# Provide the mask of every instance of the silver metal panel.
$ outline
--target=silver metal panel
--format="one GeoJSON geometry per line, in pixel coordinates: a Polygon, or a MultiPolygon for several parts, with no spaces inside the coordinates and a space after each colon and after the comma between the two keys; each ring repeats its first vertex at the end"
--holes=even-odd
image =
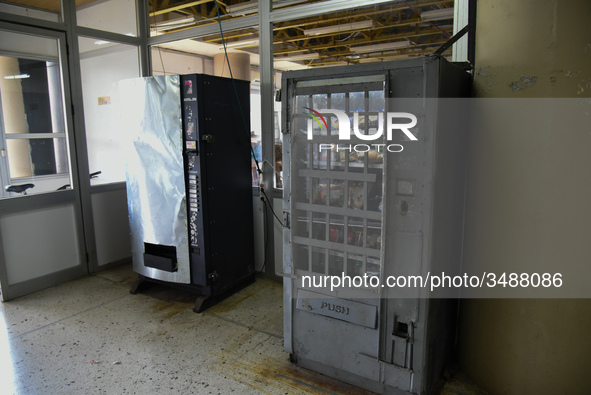
{"type": "Polygon", "coordinates": [[[317,293],[299,289],[297,299],[296,308],[300,310],[333,318],[345,321],[372,329],[376,329],[377,319],[377,306],[370,305],[346,299],[330,297],[317,293]]]}
{"type": "Polygon", "coordinates": [[[309,359],[343,371],[350,375],[353,374],[374,381],[380,380],[380,362],[377,357],[379,332],[375,330],[320,315],[313,315],[299,309],[295,309],[293,315],[293,346],[296,359],[309,359]]]}
{"type": "MultiPolygon", "coordinates": [[[[293,217],[291,211],[291,170],[291,142],[288,135],[284,137],[282,146],[283,152],[282,156],[283,164],[283,168],[289,170],[283,172],[284,176],[283,191],[283,216],[288,220],[286,226],[283,230],[283,276],[293,276],[293,253],[291,239],[291,224],[293,217]]],[[[294,352],[293,345],[293,301],[292,296],[294,291],[293,280],[289,277],[283,277],[283,289],[284,293],[283,302],[283,307],[284,315],[283,324],[284,332],[283,336],[284,342],[284,350],[290,354],[294,352]]],[[[282,130],[287,130],[288,122],[288,115],[287,106],[283,103],[281,121],[282,119],[282,130]]],[[[287,86],[292,83],[286,79],[284,74],[282,81],[282,86],[285,92],[288,92],[287,86]]],[[[283,100],[291,100],[291,97],[287,97],[283,100]]]]}
{"type": "MultiPolygon", "coordinates": [[[[374,63],[355,65],[355,74],[374,74],[380,71],[388,72],[395,69],[398,70],[409,68],[423,67],[425,59],[417,57],[418,58],[412,58],[386,62],[374,63]]],[[[295,81],[322,78],[334,78],[341,75],[344,76],[350,74],[351,65],[347,66],[339,66],[324,68],[320,68],[290,71],[285,77],[291,84],[295,81]]],[[[296,86],[289,88],[292,95],[294,87],[296,86]]]]}
{"type": "Polygon", "coordinates": [[[130,136],[127,160],[127,183],[128,205],[132,245],[133,268],[138,273],[154,279],[177,283],[190,283],[188,231],[182,144],[182,133],[180,79],[178,75],[141,78],[122,81],[120,86],[123,108],[123,127],[130,136]],[[159,245],[172,246],[176,247],[178,269],[174,273],[144,266],[144,242],[159,245]]]}
{"type": "MultiPolygon", "coordinates": [[[[290,170],[284,184],[284,211],[289,212],[291,228],[284,238],[286,249],[291,247],[290,264],[283,267],[285,271],[291,270],[292,278],[284,280],[292,287],[285,290],[285,297],[291,299],[290,310],[286,312],[290,348],[285,345],[299,364],[380,393],[428,393],[448,358],[453,338],[454,301],[425,300],[424,289],[385,287],[370,295],[370,289],[356,289],[364,296],[356,297],[321,289],[321,285],[310,285],[306,291],[299,279],[304,275],[326,276],[379,274],[383,281],[389,276],[424,276],[446,263],[460,261],[451,251],[460,246],[455,236],[461,223],[462,186],[453,184],[464,155],[452,147],[458,146],[458,141],[441,129],[441,111],[436,97],[460,95],[443,91],[440,66],[444,61],[436,57],[412,60],[351,68],[334,68],[284,73],[283,87],[287,92],[284,99],[284,158],[290,170]],[[383,162],[369,155],[336,155],[331,152],[323,156],[327,144],[336,149],[341,136],[331,119],[308,133],[309,116],[302,110],[308,108],[329,108],[372,115],[370,100],[352,105],[353,93],[378,90],[373,86],[362,83],[338,86],[322,84],[326,78],[341,81],[361,74],[386,76],[384,89],[387,100],[380,108],[394,113],[402,108],[418,117],[417,127],[412,131],[419,138],[412,143],[403,138],[404,154],[383,155],[383,162]],[[341,317],[349,304],[361,302],[372,306],[377,318],[377,326],[364,326],[362,317],[341,317]],[[338,96],[341,91],[348,91],[349,104],[343,105],[338,96]],[[332,295],[333,310],[324,305],[325,295],[332,295]],[[359,229],[366,240],[348,236],[359,229]],[[382,236],[378,249],[369,236],[382,236]],[[379,207],[370,204],[369,197],[380,199],[379,207]],[[324,292],[319,297],[312,289],[324,292]],[[358,194],[357,183],[364,186],[358,194]]],[[[459,88],[466,85],[461,71],[450,66],[450,76],[459,80],[446,85],[459,88]]],[[[362,308],[353,315],[364,316],[362,308]]]]}
{"type": "Polygon", "coordinates": [[[376,182],[376,174],[358,173],[347,173],[345,174],[341,172],[321,171],[305,169],[300,169],[298,175],[301,177],[314,177],[318,178],[322,177],[327,178],[336,178],[345,179],[351,181],[359,181],[376,182]]]}
{"type": "Polygon", "coordinates": [[[389,386],[410,392],[412,391],[413,375],[412,371],[399,367],[394,365],[384,364],[384,383],[389,386]]]}
{"type": "Polygon", "coordinates": [[[334,78],[332,79],[320,80],[300,81],[296,83],[296,88],[317,87],[322,87],[324,91],[326,87],[330,86],[339,85],[339,86],[349,84],[364,84],[372,82],[384,82],[384,75],[376,75],[372,76],[351,77],[341,78],[334,78]]]}
{"type": "MultiPolygon", "coordinates": [[[[261,0],[259,3],[260,12],[258,16],[259,20],[259,31],[260,43],[259,47],[260,63],[261,124],[262,136],[262,160],[260,164],[262,172],[262,180],[265,189],[268,196],[273,196],[274,188],[275,175],[273,171],[265,171],[265,163],[275,163],[275,144],[273,131],[275,130],[274,105],[275,90],[273,64],[273,27],[269,20],[268,16],[272,8],[272,0],[261,0]]],[[[275,274],[274,265],[274,247],[275,231],[267,233],[267,239],[265,255],[266,261],[272,264],[266,268],[267,273],[275,274]]],[[[273,215],[265,216],[267,229],[275,229],[275,220],[273,215]]],[[[268,203],[273,204],[272,200],[268,203]]]]}

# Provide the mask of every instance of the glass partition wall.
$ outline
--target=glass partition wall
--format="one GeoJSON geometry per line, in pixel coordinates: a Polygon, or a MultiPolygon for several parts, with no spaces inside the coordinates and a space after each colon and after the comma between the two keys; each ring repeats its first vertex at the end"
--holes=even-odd
{"type": "MultiPolygon", "coordinates": [[[[451,0],[400,2],[380,1],[307,0],[216,1],[118,0],[95,1],[91,0],[61,1],[12,0],[0,2],[0,21],[64,32],[70,51],[65,59],[70,68],[73,106],[64,101],[65,117],[73,109],[71,127],[77,138],[73,146],[59,126],[59,114],[52,110],[51,137],[35,133],[21,134],[2,139],[2,175],[5,185],[12,183],[11,172],[16,172],[18,155],[8,155],[8,149],[22,153],[19,169],[28,168],[29,177],[35,177],[35,188],[29,188],[29,194],[68,185],[82,195],[81,205],[85,215],[86,246],[91,270],[97,269],[97,236],[92,210],[101,204],[91,201],[90,195],[116,188],[123,182],[121,143],[124,136],[118,134],[115,114],[118,97],[115,88],[116,80],[150,74],[150,62],[154,74],[202,72],[213,73],[213,57],[223,52],[220,24],[228,52],[250,53],[253,93],[260,102],[260,125],[260,134],[256,125],[250,125],[254,157],[259,156],[263,177],[257,180],[253,171],[253,187],[263,183],[269,196],[279,197],[283,186],[280,105],[280,81],[282,71],[379,61],[426,55],[433,52],[451,36],[454,4],[451,0]],[[173,70],[179,56],[196,59],[194,65],[182,70],[173,70]],[[41,178],[55,181],[44,187],[41,178]],[[90,175],[99,171],[99,175],[90,179],[90,175]]],[[[273,232],[269,233],[267,258],[273,259],[273,232]]],[[[269,214],[268,229],[283,226],[269,214]]],[[[49,71],[53,67],[51,56],[34,61],[44,61],[49,71]]],[[[51,108],[58,98],[48,92],[51,108]]],[[[1,56],[21,59],[8,51],[1,56]]],[[[48,86],[55,80],[48,71],[48,86]]],[[[104,223],[105,230],[113,224],[104,223]]]]}
{"type": "Polygon", "coordinates": [[[120,79],[140,76],[147,63],[140,36],[147,37],[139,16],[144,14],[144,3],[135,0],[113,1],[58,1],[11,0],[0,2],[0,179],[0,285],[4,301],[107,267],[130,258],[125,197],[123,136],[117,125],[117,83],[120,79]]]}

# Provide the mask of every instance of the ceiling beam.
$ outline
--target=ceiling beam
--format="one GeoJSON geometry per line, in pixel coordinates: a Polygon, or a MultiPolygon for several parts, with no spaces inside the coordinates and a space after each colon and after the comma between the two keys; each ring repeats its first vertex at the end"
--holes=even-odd
{"type": "MultiPolygon", "coordinates": [[[[341,15],[321,20],[323,22],[337,22],[345,18],[360,16],[368,16],[380,14],[399,12],[410,9],[406,6],[390,6],[390,8],[382,8],[378,9],[372,8],[372,11],[364,10],[363,9],[349,13],[342,13],[341,15]]],[[[299,21],[288,21],[284,24],[280,23],[274,23],[274,30],[297,28],[301,28],[301,27],[319,22],[319,18],[307,18],[307,20],[298,22],[299,21]]],[[[450,0],[441,0],[439,1],[432,1],[427,3],[417,4],[414,6],[423,7],[450,3],[450,0]]],[[[398,24],[400,21],[398,18],[398,24]]]]}
{"type": "MultiPolygon", "coordinates": [[[[346,18],[367,17],[378,15],[391,14],[400,14],[401,11],[408,10],[408,7],[404,6],[400,7],[394,7],[378,9],[372,8],[372,11],[364,10],[343,13],[337,17],[333,17],[324,19],[319,20],[323,23],[338,22],[346,18]]],[[[302,21],[295,24],[291,23],[287,24],[280,24],[278,23],[274,25],[274,32],[278,32],[282,30],[289,29],[299,28],[313,24],[317,24],[319,22],[318,18],[308,18],[308,21],[302,21]]],[[[390,27],[405,26],[419,23],[423,23],[421,19],[417,17],[409,20],[401,21],[399,16],[392,25],[385,25],[384,28],[390,27]]],[[[445,4],[449,4],[450,0],[439,0],[416,4],[414,5],[421,7],[445,4]]],[[[218,33],[212,36],[204,39],[205,42],[214,42],[218,43],[222,40],[218,33]]],[[[230,39],[245,36],[241,33],[235,34],[230,33],[230,34],[224,36],[225,39],[230,39]]],[[[315,38],[326,36],[333,36],[334,33],[319,36],[315,36],[315,38]]],[[[325,16],[320,17],[325,18],[325,16]]]]}
{"type": "MultiPolygon", "coordinates": [[[[432,29],[422,30],[418,32],[404,32],[386,35],[383,35],[379,37],[374,37],[351,41],[341,42],[340,45],[355,45],[359,43],[388,41],[396,39],[407,38],[411,39],[414,37],[428,36],[435,35],[439,35],[442,33],[438,30],[432,29]]],[[[289,42],[296,42],[305,39],[305,37],[297,36],[284,41],[289,42]]],[[[317,46],[322,46],[327,44],[317,44],[317,46]]],[[[450,27],[447,29],[451,31],[452,27],[450,27]]]]}
{"type": "MultiPolygon", "coordinates": [[[[420,37],[430,36],[440,34],[440,32],[434,29],[433,29],[416,34],[395,34],[387,36],[380,37],[379,39],[364,39],[346,42],[347,43],[338,43],[337,45],[323,44],[312,46],[306,48],[310,50],[315,51],[323,50],[336,47],[341,47],[345,46],[349,47],[353,45],[374,43],[378,43],[390,41],[396,39],[401,39],[405,38],[410,39],[420,37]]],[[[297,52],[302,52],[299,50],[287,49],[289,50],[279,50],[275,51],[275,55],[280,55],[292,53],[297,52]]],[[[281,40],[287,44],[291,44],[290,40],[281,40]]]]}
{"type": "MultiPolygon", "coordinates": [[[[378,30],[382,31],[389,28],[394,28],[408,26],[413,25],[417,25],[422,22],[419,18],[413,18],[415,19],[404,21],[404,22],[388,26],[373,30],[374,32],[378,30]]],[[[203,42],[208,42],[217,43],[221,42],[221,37],[217,34],[210,37],[205,38],[203,42]]],[[[289,40],[290,42],[302,40],[308,40],[311,38],[302,34],[297,36],[290,36],[289,40]]],[[[225,40],[242,37],[246,34],[243,33],[236,33],[238,34],[224,35],[225,40]]],[[[314,36],[315,39],[326,37],[331,37],[335,36],[335,33],[327,33],[320,35],[314,36]]],[[[441,33],[441,30],[435,28],[432,34],[441,33]]],[[[285,35],[285,28],[278,28],[273,31],[283,31],[285,35]]],[[[402,33],[408,35],[418,35],[414,32],[412,33],[402,33]]],[[[350,32],[341,32],[337,34],[346,34],[350,32]]]]}
{"type": "Polygon", "coordinates": [[[180,5],[167,8],[159,10],[149,13],[150,18],[151,17],[168,13],[192,7],[213,1],[214,0],[197,0],[199,1],[195,1],[180,5]]]}
{"type": "MultiPolygon", "coordinates": [[[[393,54],[363,55],[354,61],[357,63],[363,63],[375,61],[375,62],[416,57],[433,54],[432,48],[425,48],[423,49],[417,49],[410,51],[401,51],[404,53],[395,55],[393,54]]],[[[329,66],[335,63],[346,61],[346,59],[342,58],[323,58],[310,61],[306,66],[315,67],[329,66]]],[[[276,58],[275,61],[290,60],[287,58],[276,58]]],[[[350,58],[349,62],[353,62],[350,58]]]]}

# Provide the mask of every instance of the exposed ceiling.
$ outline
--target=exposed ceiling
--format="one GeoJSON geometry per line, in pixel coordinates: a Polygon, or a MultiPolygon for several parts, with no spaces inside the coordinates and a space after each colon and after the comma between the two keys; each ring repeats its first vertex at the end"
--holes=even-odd
{"type": "MultiPolygon", "coordinates": [[[[395,0],[387,3],[286,21],[274,24],[273,38],[274,42],[273,51],[276,69],[306,68],[383,61],[431,54],[452,36],[454,0],[395,0]]],[[[217,0],[218,8],[213,0],[148,0],[150,28],[152,35],[160,35],[199,26],[218,23],[217,8],[223,21],[231,20],[257,14],[258,6],[257,0],[217,0]]],[[[258,64],[258,28],[254,28],[224,32],[224,40],[229,51],[247,52],[251,54],[251,63],[258,64]]],[[[161,45],[166,48],[208,56],[223,52],[221,34],[213,35],[161,45]]],[[[59,0],[9,0],[8,2],[54,12],[59,12],[59,0]]],[[[273,0],[273,9],[287,9],[296,7],[306,4],[318,4],[324,0],[273,0]]],[[[84,6],[100,0],[76,0],[76,7],[84,6]]],[[[443,55],[450,55],[449,51],[443,55]]]]}
{"type": "MultiPolygon", "coordinates": [[[[425,0],[403,1],[398,0],[374,6],[364,7],[306,18],[292,20],[274,24],[274,62],[287,61],[306,67],[315,67],[372,62],[419,56],[432,53],[452,36],[453,26],[453,0],[425,0]]],[[[190,1],[182,0],[149,0],[152,34],[164,34],[197,26],[217,23],[216,7],[213,0],[190,1]]],[[[258,54],[258,28],[223,33],[227,49],[258,54]]],[[[227,0],[218,4],[222,21],[256,14],[257,1],[227,0]]],[[[317,0],[275,0],[274,9],[293,7],[321,2],[317,0]]],[[[216,34],[192,40],[205,44],[212,44],[219,51],[223,51],[221,34],[216,34]]]]}

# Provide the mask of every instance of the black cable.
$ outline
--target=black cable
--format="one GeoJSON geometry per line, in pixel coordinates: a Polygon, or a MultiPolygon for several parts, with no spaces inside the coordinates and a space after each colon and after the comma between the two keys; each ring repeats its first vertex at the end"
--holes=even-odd
{"type": "MultiPolygon", "coordinates": [[[[216,9],[217,16],[219,28],[225,55],[227,64],[229,69],[230,76],[237,100],[243,123],[245,129],[250,137],[250,128],[247,127],[246,122],[243,111],[240,101],[238,93],[233,76],[229,60],[225,41],[224,37],[219,8],[216,1],[214,1],[216,9]]],[[[273,208],[272,203],[269,199],[265,192],[261,186],[260,191],[265,197],[264,202],[268,204],[274,216],[284,229],[286,226],[280,218],[276,214],[273,208]]],[[[252,156],[255,162],[258,174],[262,174],[262,170],[256,157],[252,145],[250,145],[251,151],[252,156]]],[[[266,252],[266,246],[265,249],[266,252]]]]}
{"type": "Polygon", "coordinates": [[[283,222],[276,214],[273,208],[272,203],[268,197],[266,193],[263,188],[260,188],[261,193],[264,195],[265,199],[263,201],[268,204],[274,216],[281,225],[283,228],[287,228],[287,227],[283,222]]]}
{"type": "Polygon", "coordinates": [[[260,274],[264,272],[265,270],[267,260],[266,259],[267,255],[266,254],[268,243],[268,235],[269,233],[266,225],[267,211],[267,207],[263,199],[261,197],[261,200],[263,200],[264,215],[263,219],[264,241],[264,248],[263,253],[264,259],[263,264],[261,270],[256,272],[256,274],[260,274]]]}
{"type": "MultiPolygon", "coordinates": [[[[163,69],[162,71],[165,76],[166,74],[165,68],[161,52],[161,45],[157,46],[162,68],[163,69]]],[[[158,28],[156,25],[157,21],[156,20],[156,15],[154,15],[153,18],[154,25],[157,33],[158,30],[158,28]]]]}
{"type": "MultiPolygon", "coordinates": [[[[249,137],[249,142],[250,142],[250,129],[246,123],[246,121],[238,93],[233,76],[229,60],[221,22],[220,11],[216,0],[214,2],[216,8],[217,16],[220,32],[221,37],[226,59],[227,64],[229,69],[230,77],[234,90],[237,100],[244,128],[249,137]]],[[[249,143],[253,160],[254,159],[258,174],[262,174],[262,171],[251,144],[249,143]]]]}

